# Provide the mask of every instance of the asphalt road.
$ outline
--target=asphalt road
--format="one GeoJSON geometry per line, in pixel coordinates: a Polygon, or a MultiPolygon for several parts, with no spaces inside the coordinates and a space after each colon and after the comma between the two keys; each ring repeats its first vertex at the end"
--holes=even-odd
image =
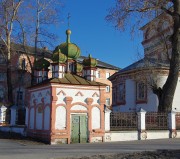
{"type": "Polygon", "coordinates": [[[166,150],[180,150],[180,139],[169,139],[157,140],[135,141],[129,141],[105,143],[101,143],[81,144],[72,144],[68,145],[64,144],[60,145],[49,145],[41,144],[34,142],[30,142],[22,140],[18,140],[0,139],[0,159],[54,159],[59,159],[65,157],[72,157],[87,156],[99,154],[110,154],[119,153],[134,152],[145,151],[166,150]]]}

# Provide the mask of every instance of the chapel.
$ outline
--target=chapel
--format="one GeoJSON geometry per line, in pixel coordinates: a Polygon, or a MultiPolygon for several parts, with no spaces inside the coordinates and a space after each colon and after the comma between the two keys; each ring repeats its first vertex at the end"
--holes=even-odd
{"type": "Polygon", "coordinates": [[[104,107],[106,99],[104,95],[106,91],[106,84],[102,83],[96,81],[97,60],[90,55],[84,59],[81,63],[77,60],[81,53],[80,48],[75,44],[70,42],[71,30],[67,29],[66,32],[66,42],[59,45],[54,49],[51,61],[48,60],[43,57],[35,62],[35,68],[34,75],[36,84],[28,88],[27,102],[29,101],[28,105],[26,109],[26,114],[27,136],[40,139],[51,144],[64,143],[75,143],[98,142],[103,142],[104,132],[105,134],[104,121],[104,107]],[[51,77],[47,76],[51,70],[51,77]]]}

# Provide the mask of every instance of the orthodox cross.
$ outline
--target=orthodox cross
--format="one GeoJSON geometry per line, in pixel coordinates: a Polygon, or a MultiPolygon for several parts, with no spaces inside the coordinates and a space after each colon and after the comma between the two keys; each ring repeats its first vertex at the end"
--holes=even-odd
{"type": "Polygon", "coordinates": [[[70,16],[71,18],[70,13],[68,13],[68,18],[67,16],[68,22],[68,29],[70,26],[70,16]]]}

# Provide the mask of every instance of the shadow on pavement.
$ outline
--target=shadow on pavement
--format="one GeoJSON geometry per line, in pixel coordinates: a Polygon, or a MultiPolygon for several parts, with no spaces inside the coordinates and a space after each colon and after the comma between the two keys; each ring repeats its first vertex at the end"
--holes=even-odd
{"type": "Polygon", "coordinates": [[[16,140],[17,142],[17,140],[21,142],[28,143],[28,142],[31,143],[33,142],[37,144],[47,144],[39,140],[28,137],[23,136],[20,134],[12,132],[4,132],[0,131],[0,139],[7,139],[16,140]]]}
{"type": "Polygon", "coordinates": [[[79,157],[73,158],[72,157],[68,158],[69,157],[65,158],[58,158],[61,159],[180,159],[180,149],[178,150],[165,150],[149,151],[140,152],[128,153],[111,154],[96,155],[90,156],[79,157]]]}

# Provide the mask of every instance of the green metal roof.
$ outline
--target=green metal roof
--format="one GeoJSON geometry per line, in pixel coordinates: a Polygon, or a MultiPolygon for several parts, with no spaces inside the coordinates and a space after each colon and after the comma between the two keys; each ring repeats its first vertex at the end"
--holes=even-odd
{"type": "Polygon", "coordinates": [[[78,85],[83,85],[98,86],[105,86],[107,85],[99,82],[98,82],[86,80],[86,79],[80,76],[74,74],[66,73],[64,77],[65,78],[54,78],[49,80],[50,83],[56,83],[63,84],[78,85]]]}
{"type": "Polygon", "coordinates": [[[43,58],[42,58],[38,60],[34,63],[34,65],[35,69],[40,70],[44,69],[48,69],[49,65],[50,67],[50,62],[43,58]]]}
{"type": "Polygon", "coordinates": [[[37,84],[30,87],[29,88],[39,87],[39,86],[53,83],[67,85],[72,85],[76,86],[74,85],[89,86],[107,86],[106,84],[94,81],[91,81],[87,80],[84,78],[80,76],[74,74],[66,73],[65,74],[64,78],[54,78],[48,79],[42,82],[37,84]]]}
{"type": "Polygon", "coordinates": [[[69,30],[66,30],[67,39],[66,42],[61,44],[57,46],[53,52],[56,52],[60,50],[61,52],[62,53],[67,56],[68,59],[76,59],[80,56],[81,52],[79,47],[75,44],[70,42],[70,38],[71,30],[67,29],[69,30]]]}
{"type": "Polygon", "coordinates": [[[52,57],[52,61],[55,63],[65,63],[67,59],[67,56],[61,53],[61,50],[60,49],[58,50],[57,51],[53,53],[52,57]]]}
{"type": "Polygon", "coordinates": [[[92,67],[96,67],[97,65],[97,60],[91,57],[90,53],[89,56],[83,60],[83,65],[85,66],[92,67]]]}
{"type": "MultiPolygon", "coordinates": [[[[96,67],[108,69],[116,70],[120,70],[120,68],[110,64],[104,62],[97,59],[97,66],[96,67]]],[[[88,57],[83,56],[80,56],[77,60],[79,63],[83,63],[83,60],[88,57]]]]}

